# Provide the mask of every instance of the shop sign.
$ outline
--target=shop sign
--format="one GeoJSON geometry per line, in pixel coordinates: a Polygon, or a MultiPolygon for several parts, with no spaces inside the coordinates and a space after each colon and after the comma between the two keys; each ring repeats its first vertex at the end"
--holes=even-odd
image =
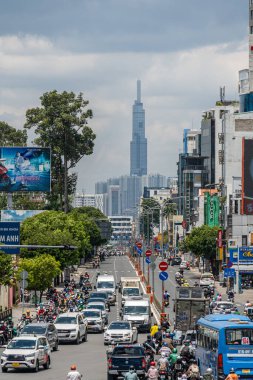
{"type": "Polygon", "coordinates": [[[206,192],[205,195],[204,214],[205,224],[211,227],[219,226],[219,198],[218,194],[214,194],[212,195],[208,192],[206,192]]]}
{"type": "MultiPolygon", "coordinates": [[[[253,247],[240,247],[239,250],[239,262],[242,263],[249,262],[253,263],[253,247]]],[[[230,248],[229,251],[230,257],[230,261],[233,263],[237,263],[238,261],[238,252],[237,248],[230,248]]]]}

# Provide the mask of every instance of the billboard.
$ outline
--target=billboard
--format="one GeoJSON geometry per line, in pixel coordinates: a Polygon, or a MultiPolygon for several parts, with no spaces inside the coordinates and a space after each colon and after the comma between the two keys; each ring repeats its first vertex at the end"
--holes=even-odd
{"type": "Polygon", "coordinates": [[[204,197],[205,197],[204,210],[204,221],[205,225],[207,225],[211,227],[219,226],[219,218],[220,206],[219,197],[217,193],[212,195],[208,192],[205,192],[204,197]]]}
{"type": "Polygon", "coordinates": [[[243,138],[242,143],[242,213],[248,215],[253,215],[253,139],[247,139],[243,138]]]}
{"type": "MultiPolygon", "coordinates": [[[[0,222],[0,244],[1,244],[8,245],[20,245],[20,223],[16,222],[0,222]]],[[[4,253],[13,254],[19,254],[21,249],[17,248],[1,248],[1,245],[0,246],[0,250],[6,252],[4,253]]]]}
{"type": "Polygon", "coordinates": [[[10,192],[16,192],[20,191],[25,192],[34,192],[38,191],[43,192],[50,192],[51,176],[50,148],[28,147],[0,147],[0,191],[10,192]]]}
{"type": "Polygon", "coordinates": [[[28,218],[38,214],[44,212],[44,210],[1,210],[1,221],[4,222],[8,221],[11,222],[21,222],[28,218]]]}
{"type": "MultiPolygon", "coordinates": [[[[253,247],[239,247],[239,263],[252,264],[253,262],[253,247]]],[[[238,262],[238,249],[236,248],[229,248],[229,253],[230,261],[235,264],[238,262]]]]}

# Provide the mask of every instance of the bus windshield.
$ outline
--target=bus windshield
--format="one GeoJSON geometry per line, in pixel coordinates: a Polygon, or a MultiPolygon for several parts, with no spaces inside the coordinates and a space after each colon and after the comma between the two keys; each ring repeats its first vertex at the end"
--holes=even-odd
{"type": "Polygon", "coordinates": [[[112,289],[116,286],[114,286],[114,282],[106,281],[102,281],[97,283],[97,288],[100,289],[112,289]]]}
{"type": "Polygon", "coordinates": [[[247,329],[241,328],[243,329],[227,329],[226,332],[226,341],[227,345],[253,345],[253,329],[247,329]]]}

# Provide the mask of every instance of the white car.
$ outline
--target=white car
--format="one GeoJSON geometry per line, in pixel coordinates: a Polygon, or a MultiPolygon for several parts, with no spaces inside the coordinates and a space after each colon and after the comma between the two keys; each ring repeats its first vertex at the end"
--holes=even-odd
{"type": "Polygon", "coordinates": [[[101,311],[96,309],[87,309],[83,311],[83,314],[86,319],[87,319],[88,323],[88,331],[95,332],[103,332],[104,330],[104,322],[101,311]]]}
{"type": "Polygon", "coordinates": [[[110,342],[121,343],[136,343],[138,340],[138,335],[137,328],[132,326],[131,322],[125,321],[114,321],[116,322],[111,322],[107,329],[105,330],[104,337],[104,344],[106,345],[112,343],[110,342]]]}
{"type": "Polygon", "coordinates": [[[214,277],[212,273],[206,272],[208,273],[203,273],[200,278],[199,285],[202,286],[206,286],[206,287],[210,286],[214,286],[215,284],[214,277]]]}
{"type": "Polygon", "coordinates": [[[186,270],[190,269],[189,265],[187,261],[182,261],[179,267],[181,269],[186,269],[186,270]]]}
{"type": "Polygon", "coordinates": [[[39,367],[42,366],[46,369],[50,368],[51,360],[51,355],[50,346],[48,341],[46,337],[42,336],[20,336],[22,337],[17,337],[11,340],[1,355],[1,366],[2,372],[7,372],[9,368],[16,369],[30,369],[35,372],[39,372],[39,367]]]}
{"type": "Polygon", "coordinates": [[[81,313],[75,312],[68,312],[59,315],[55,322],[55,326],[58,332],[58,336],[59,342],[73,342],[78,344],[82,341],[87,341],[88,322],[86,318],[81,313]]]}
{"type": "Polygon", "coordinates": [[[92,302],[89,302],[86,307],[86,311],[88,309],[93,309],[100,310],[102,312],[102,316],[105,324],[108,324],[108,313],[106,309],[105,303],[96,301],[92,302]]]}

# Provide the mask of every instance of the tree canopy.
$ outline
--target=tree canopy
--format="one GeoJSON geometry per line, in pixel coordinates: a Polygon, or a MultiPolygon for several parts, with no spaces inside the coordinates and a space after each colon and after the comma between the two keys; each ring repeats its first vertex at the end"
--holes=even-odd
{"type": "Polygon", "coordinates": [[[194,228],[190,234],[186,237],[185,242],[185,248],[190,251],[195,255],[199,257],[203,257],[212,261],[216,256],[216,243],[217,235],[219,228],[217,227],[210,227],[207,225],[203,225],[200,227],[194,228]]]}
{"type": "Polygon", "coordinates": [[[76,95],[72,92],[65,92],[59,93],[56,90],[44,93],[40,98],[41,102],[41,107],[33,108],[27,110],[25,128],[29,129],[33,128],[37,138],[33,141],[38,145],[44,147],[51,147],[52,155],[52,191],[49,199],[55,209],[59,208],[63,210],[63,197],[64,199],[64,209],[67,213],[69,206],[69,198],[75,191],[77,177],[75,173],[69,174],[69,170],[74,168],[83,156],[92,154],[96,136],[90,127],[88,127],[88,119],[92,118],[93,114],[91,109],[87,109],[89,102],[83,98],[82,92],[76,95]]]}
{"type": "Polygon", "coordinates": [[[3,146],[26,146],[27,142],[27,131],[25,130],[16,129],[5,122],[4,121],[0,121],[0,145],[3,146]]]}
{"type": "Polygon", "coordinates": [[[3,286],[10,285],[11,285],[14,279],[15,270],[13,266],[12,259],[12,255],[4,253],[3,251],[0,251],[0,285],[5,285],[3,286]]]}

